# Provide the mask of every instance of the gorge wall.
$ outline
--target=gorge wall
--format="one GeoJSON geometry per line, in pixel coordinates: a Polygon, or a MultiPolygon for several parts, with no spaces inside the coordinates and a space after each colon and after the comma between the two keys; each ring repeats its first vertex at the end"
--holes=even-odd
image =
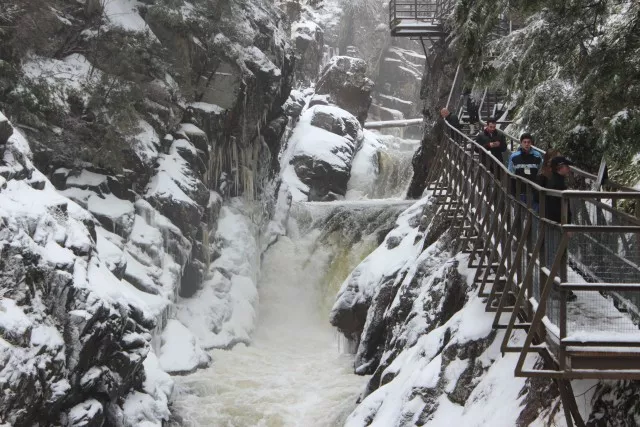
{"type": "Polygon", "coordinates": [[[37,423],[73,425],[160,425],[169,417],[168,402],[173,384],[166,373],[187,373],[211,361],[203,349],[213,346],[228,346],[249,336],[252,325],[237,323],[238,312],[246,308],[232,305],[233,287],[218,287],[216,297],[197,313],[205,332],[189,324],[193,312],[187,298],[202,290],[206,278],[222,276],[228,283],[251,281],[253,272],[226,265],[219,252],[233,244],[217,231],[242,207],[222,206],[224,199],[242,195],[249,200],[259,197],[274,170],[286,121],[282,108],[292,86],[295,62],[286,15],[271,3],[258,1],[135,2],[128,0],[65,2],[53,0],[44,8],[36,1],[8,1],[0,5],[0,111],[0,173],[2,272],[2,355],[0,420],[17,426],[37,423]]]}

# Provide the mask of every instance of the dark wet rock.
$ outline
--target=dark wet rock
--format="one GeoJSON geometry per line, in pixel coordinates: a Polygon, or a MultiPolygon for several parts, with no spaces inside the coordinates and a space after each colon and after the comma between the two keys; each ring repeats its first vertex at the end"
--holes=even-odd
{"type": "Polygon", "coordinates": [[[338,56],[333,58],[325,67],[316,87],[316,94],[329,94],[332,100],[336,105],[353,114],[362,124],[366,119],[371,102],[371,91],[373,87],[373,83],[367,76],[367,65],[365,61],[361,59],[343,56],[338,56]]]}
{"type": "Polygon", "coordinates": [[[323,55],[324,46],[323,31],[319,26],[311,22],[307,21],[305,22],[299,22],[293,25],[292,32],[292,38],[295,46],[297,59],[296,64],[296,75],[299,82],[307,86],[313,83],[317,80],[320,67],[323,55]]]}
{"type": "Polygon", "coordinates": [[[347,185],[350,175],[349,171],[345,169],[335,167],[337,165],[305,155],[298,155],[292,161],[296,175],[300,177],[302,182],[309,187],[309,192],[308,197],[310,201],[330,201],[338,199],[346,194],[347,185]]]}
{"type": "Polygon", "coordinates": [[[271,154],[271,176],[275,176],[280,170],[279,154],[281,142],[289,122],[289,116],[285,114],[282,114],[271,120],[266,128],[262,130],[262,135],[268,147],[271,154]]]}
{"type": "Polygon", "coordinates": [[[186,237],[191,238],[197,234],[197,228],[199,224],[203,209],[193,201],[175,199],[169,194],[156,193],[152,195],[148,195],[145,199],[156,209],[165,216],[182,231],[186,237]]]}
{"type": "Polygon", "coordinates": [[[640,410],[640,384],[636,381],[624,380],[622,381],[616,381],[602,382],[597,385],[592,400],[592,409],[585,424],[590,427],[629,426],[637,425],[638,414],[640,410]]]}
{"type": "Polygon", "coordinates": [[[51,175],[50,180],[53,185],[59,190],[64,190],[66,187],[66,180],[70,172],[67,168],[59,168],[54,171],[51,175]]]}
{"type": "Polygon", "coordinates": [[[186,265],[181,281],[180,292],[180,297],[187,298],[194,296],[198,290],[202,289],[202,285],[205,275],[205,266],[201,261],[193,260],[186,265]]]}
{"type": "Polygon", "coordinates": [[[386,245],[388,249],[392,249],[396,247],[401,243],[402,239],[400,236],[391,236],[390,238],[386,240],[386,245]]]}
{"type": "Polygon", "coordinates": [[[13,128],[10,123],[6,117],[0,113],[0,146],[6,145],[9,139],[13,133],[13,128]]]}

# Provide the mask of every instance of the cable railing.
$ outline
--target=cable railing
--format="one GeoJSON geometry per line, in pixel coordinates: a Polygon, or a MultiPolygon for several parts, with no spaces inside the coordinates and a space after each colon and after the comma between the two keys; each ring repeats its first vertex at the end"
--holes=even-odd
{"type": "Polygon", "coordinates": [[[475,281],[479,287],[479,293],[486,298],[487,310],[497,313],[494,326],[507,329],[502,350],[520,352],[516,374],[526,376],[548,376],[558,378],[640,378],[640,332],[633,314],[640,306],[640,220],[604,203],[612,198],[640,203],[640,193],[636,191],[599,192],[595,191],[561,191],[548,189],[509,172],[502,162],[470,138],[446,123],[448,132],[439,148],[429,179],[433,200],[445,206],[445,215],[456,223],[462,246],[471,254],[469,264],[477,267],[475,281]],[[532,352],[545,352],[554,362],[554,368],[536,370],[524,367],[525,357],[532,352]],[[527,335],[523,346],[513,346],[509,340],[516,329],[526,329],[527,335]],[[561,222],[550,221],[545,215],[550,204],[559,205],[562,216],[561,222]],[[509,313],[511,318],[505,323],[505,315],[509,313]]]}

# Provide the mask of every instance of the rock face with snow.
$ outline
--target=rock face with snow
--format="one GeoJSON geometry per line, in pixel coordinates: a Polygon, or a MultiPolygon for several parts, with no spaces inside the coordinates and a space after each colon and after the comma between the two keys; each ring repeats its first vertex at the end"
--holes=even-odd
{"type": "MultiPolygon", "coordinates": [[[[369,116],[370,121],[397,120],[407,118],[418,118],[422,116],[421,86],[426,60],[421,48],[418,48],[417,43],[403,40],[397,43],[401,46],[390,46],[386,51],[382,52],[376,80],[376,84],[369,116]]],[[[412,126],[403,131],[404,138],[410,136],[417,139],[421,137],[419,126],[412,126]]]]}
{"type": "Polygon", "coordinates": [[[407,194],[408,197],[417,199],[421,197],[426,185],[425,182],[431,166],[431,162],[434,157],[435,148],[441,139],[444,131],[439,114],[439,107],[446,104],[455,74],[458,61],[451,51],[434,47],[425,66],[425,70],[421,88],[425,129],[420,146],[415,154],[413,162],[414,175],[407,194]]]}
{"type": "Polygon", "coordinates": [[[292,41],[295,46],[297,58],[296,65],[296,71],[297,81],[301,84],[308,86],[317,80],[321,65],[324,49],[323,30],[319,25],[311,21],[307,20],[296,22],[292,26],[292,41]]]}
{"type": "MultiPolygon", "coordinates": [[[[519,426],[566,425],[557,386],[548,378],[515,378],[514,371],[519,354],[500,353],[505,331],[493,328],[494,313],[485,311],[485,301],[477,295],[478,289],[473,280],[475,271],[468,268],[468,255],[454,252],[455,237],[448,221],[427,195],[399,216],[395,226],[387,235],[381,245],[362,261],[343,283],[331,312],[331,323],[355,344],[355,373],[363,375],[371,375],[356,407],[344,423],[347,427],[365,426],[460,425],[478,427],[490,425],[519,426]]],[[[637,425],[637,384],[628,381],[573,381],[579,411],[589,426],[637,425]]],[[[512,339],[513,346],[522,343],[525,335],[520,330],[512,339]]],[[[542,358],[528,361],[542,367],[542,358]]]]}
{"type": "Polygon", "coordinates": [[[384,243],[360,264],[343,284],[332,311],[332,323],[357,343],[355,373],[372,375],[362,396],[362,400],[346,421],[346,426],[435,425],[450,423],[473,426],[496,425],[526,425],[549,416],[555,417],[551,406],[558,393],[550,388],[546,399],[529,399],[525,404],[523,396],[537,393],[541,384],[533,384],[513,377],[514,357],[501,358],[499,344],[501,339],[492,327],[493,315],[484,311],[484,304],[475,294],[465,256],[452,252],[449,225],[426,197],[418,202],[399,217],[395,228],[386,236],[384,243]],[[493,400],[500,402],[501,411],[486,410],[493,400]]]}
{"type": "Polygon", "coordinates": [[[367,318],[367,314],[377,291],[382,287],[392,287],[400,270],[405,264],[407,258],[419,252],[420,246],[415,243],[420,237],[419,223],[423,213],[424,203],[420,203],[405,212],[399,217],[393,230],[388,233],[383,244],[365,259],[349,276],[342,285],[330,315],[330,322],[341,332],[350,339],[357,342],[363,332],[367,318]]]}
{"type": "MultiPolygon", "coordinates": [[[[0,358],[2,367],[0,371],[0,419],[17,426],[60,424],[69,425],[85,425],[122,424],[123,400],[134,388],[153,401],[164,396],[165,403],[171,392],[171,384],[162,392],[150,391],[157,377],[147,378],[144,363],[151,349],[151,334],[157,322],[154,311],[161,302],[160,297],[148,296],[117,275],[123,275],[124,259],[112,256],[117,248],[110,249],[99,243],[102,229],[90,212],[57,192],[51,183],[32,165],[28,142],[15,128],[7,143],[8,149],[3,158],[4,167],[15,172],[26,168],[29,172],[10,175],[0,196],[0,286],[3,290],[0,306],[0,358]]],[[[152,407],[146,421],[160,421],[163,416],[154,419],[152,407]]],[[[145,410],[141,405],[136,411],[145,410]]]]}
{"type": "MultiPolygon", "coordinates": [[[[168,419],[172,382],[165,371],[180,375],[208,365],[210,359],[203,349],[250,341],[257,301],[255,257],[241,264],[237,260],[252,253],[245,246],[235,247],[237,235],[218,233],[218,223],[233,217],[222,206],[224,199],[239,195],[258,197],[265,179],[277,165],[280,141],[289,119],[281,107],[288,97],[293,78],[294,58],[283,13],[263,1],[180,2],[87,1],[85,7],[47,0],[46,5],[8,0],[9,15],[2,15],[0,60],[0,80],[2,112],[22,126],[31,144],[0,114],[0,263],[2,289],[7,289],[0,314],[2,345],[0,420],[22,425],[58,420],[63,425],[160,425],[168,419]],[[30,21],[48,23],[25,36],[30,21]],[[200,306],[187,299],[195,294],[200,306]]],[[[323,49],[318,45],[307,48],[309,59],[323,49]]],[[[254,228],[242,238],[250,243],[254,228]]]]}
{"type": "Polygon", "coordinates": [[[333,103],[343,109],[351,113],[363,124],[366,119],[371,102],[370,94],[373,87],[373,83],[367,76],[367,63],[362,59],[344,56],[336,56],[326,65],[318,82],[316,88],[316,93],[321,95],[326,93],[330,96],[333,103]]]}

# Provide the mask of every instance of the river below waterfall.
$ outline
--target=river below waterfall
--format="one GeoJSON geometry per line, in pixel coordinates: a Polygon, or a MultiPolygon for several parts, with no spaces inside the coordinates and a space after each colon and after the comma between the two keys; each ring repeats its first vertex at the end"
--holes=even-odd
{"type": "Polygon", "coordinates": [[[175,377],[174,411],[179,420],[171,425],[242,427],[246,426],[301,427],[321,427],[340,426],[353,409],[367,378],[353,374],[353,356],[329,322],[329,312],[342,282],[361,260],[378,246],[401,212],[413,203],[399,198],[405,190],[411,175],[406,173],[410,159],[409,153],[415,146],[412,140],[408,148],[390,152],[376,177],[387,177],[382,200],[352,200],[332,202],[293,203],[287,225],[287,236],[283,236],[264,253],[259,281],[259,309],[256,329],[251,346],[237,345],[231,350],[212,350],[212,367],[184,377],[175,377]]]}
{"type": "Polygon", "coordinates": [[[353,374],[352,356],[340,351],[336,334],[328,322],[328,308],[320,282],[328,271],[331,254],[315,245],[319,230],[297,239],[282,237],[265,253],[260,283],[260,306],[257,329],[251,346],[238,345],[232,351],[218,350],[212,351],[213,363],[212,368],[178,379],[178,394],[175,405],[184,426],[337,426],[354,406],[364,379],[353,374]]]}

